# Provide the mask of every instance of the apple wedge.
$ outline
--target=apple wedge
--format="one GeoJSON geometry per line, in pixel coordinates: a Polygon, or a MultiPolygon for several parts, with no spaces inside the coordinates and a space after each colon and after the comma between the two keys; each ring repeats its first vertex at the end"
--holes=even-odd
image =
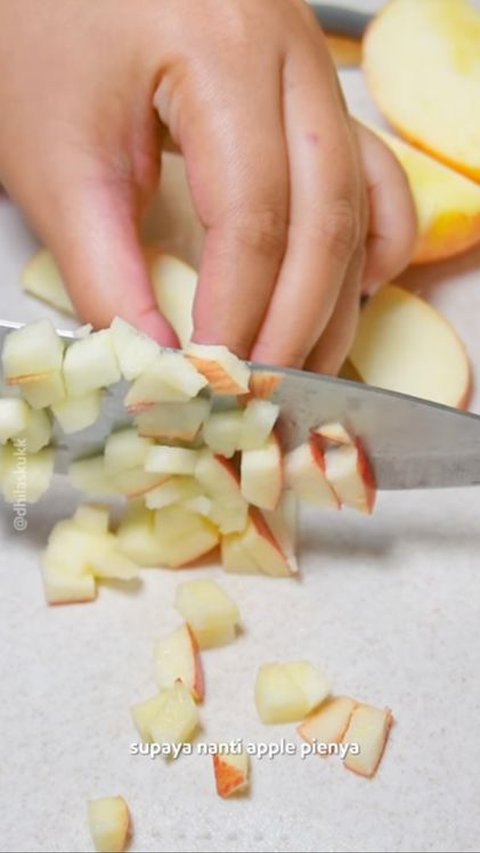
{"type": "Polygon", "coordinates": [[[369,89],[378,106],[394,127],[409,140],[475,180],[480,180],[480,111],[479,106],[480,74],[479,47],[480,41],[480,12],[467,0],[430,0],[424,3],[417,0],[391,0],[368,28],[363,45],[363,68],[369,89]]]}
{"type": "Polygon", "coordinates": [[[90,832],[96,849],[99,853],[123,853],[127,846],[131,825],[131,820],[128,806],[124,798],[120,796],[113,796],[88,801],[88,820],[90,832]]]}
{"type": "Polygon", "coordinates": [[[298,572],[298,567],[291,542],[288,542],[289,536],[281,510],[274,513],[269,513],[270,523],[266,519],[266,515],[256,508],[252,506],[249,511],[249,519],[246,527],[239,540],[242,548],[246,553],[249,560],[254,562],[261,573],[276,577],[290,577],[298,572]],[[281,525],[282,533],[278,530],[281,525]]]}
{"type": "Polygon", "coordinates": [[[458,255],[480,242],[480,186],[475,182],[385,131],[371,127],[393,152],[404,169],[408,179],[416,208],[418,228],[418,236],[412,263],[419,264],[434,262],[458,255]]]}
{"type": "Polygon", "coordinates": [[[359,744],[358,754],[349,751],[344,760],[344,767],[362,776],[371,777],[376,773],[381,760],[393,721],[393,715],[389,708],[381,709],[365,704],[358,704],[354,709],[350,718],[349,724],[343,736],[343,742],[359,744]]]}
{"type": "Polygon", "coordinates": [[[102,454],[96,456],[75,460],[70,465],[68,471],[68,475],[71,482],[74,486],[87,495],[95,497],[104,497],[119,494],[119,490],[110,476],[106,473],[104,455],[102,454]]]}
{"type": "Polygon", "coordinates": [[[206,380],[182,353],[175,353],[161,352],[135,380],[130,387],[124,401],[130,413],[140,412],[157,403],[163,403],[187,401],[195,397],[207,384],[206,380]]]}
{"type": "Polygon", "coordinates": [[[177,609],[192,630],[201,649],[208,648],[230,642],[236,637],[236,626],[240,623],[240,614],[237,606],[226,592],[213,579],[203,578],[181,583],[177,588],[175,605],[177,609]]]}
{"type": "Polygon", "coordinates": [[[298,499],[312,505],[327,508],[339,509],[339,500],[326,475],[324,454],[320,442],[312,435],[309,440],[286,454],[284,461],[285,480],[288,487],[292,489],[298,499]]]}
{"type": "Polygon", "coordinates": [[[216,788],[218,795],[223,798],[227,798],[235,794],[245,793],[249,786],[249,755],[243,750],[240,752],[221,754],[217,753],[212,756],[216,788]]]}
{"type": "Polygon", "coordinates": [[[156,716],[161,710],[163,706],[163,690],[161,692],[150,698],[141,702],[137,703],[130,708],[133,721],[141,738],[144,743],[151,743],[154,739],[152,732],[152,724],[156,716]]]}
{"type": "Polygon", "coordinates": [[[195,735],[200,723],[198,708],[189,690],[181,681],[177,680],[174,685],[161,691],[156,712],[150,724],[150,729],[153,742],[164,745],[182,745],[191,741],[195,735]]]}
{"type": "Polygon", "coordinates": [[[171,255],[153,250],[148,251],[150,273],[158,307],[175,331],[182,347],[186,348],[191,338],[193,330],[193,305],[197,281],[197,272],[181,260],[171,255]]]}
{"type": "Polygon", "coordinates": [[[246,363],[241,360],[223,345],[209,345],[190,343],[185,350],[185,355],[205,378],[214,393],[220,395],[241,395],[249,392],[250,371],[246,363]]]}
{"type": "Polygon", "coordinates": [[[96,389],[105,388],[118,382],[121,378],[121,372],[114,350],[111,329],[106,329],[91,334],[74,342],[67,348],[64,363],[64,375],[66,388],[68,396],[81,396],[96,389]]]}
{"type": "Polygon", "coordinates": [[[328,698],[298,726],[297,731],[303,739],[312,744],[322,743],[326,744],[335,743],[341,743],[349,724],[352,714],[358,703],[349,697],[341,696],[328,698]]]}
{"type": "Polygon", "coordinates": [[[342,506],[346,506],[367,514],[371,514],[375,505],[376,490],[374,476],[367,457],[358,438],[354,444],[337,446],[327,450],[325,454],[325,471],[328,481],[333,488],[342,506]]]}
{"type": "Polygon", "coordinates": [[[186,402],[166,403],[151,406],[136,416],[135,423],[139,434],[163,442],[175,441],[190,442],[194,441],[210,411],[210,403],[208,399],[199,397],[186,402]]]}
{"type": "Polygon", "coordinates": [[[204,699],[204,681],[202,664],[198,644],[194,634],[188,625],[182,625],[165,637],[156,641],[154,649],[154,665],[155,679],[157,686],[160,690],[174,685],[179,679],[190,691],[195,701],[200,702],[204,699]]]}
{"type": "Polygon", "coordinates": [[[241,459],[241,490],[244,497],[251,505],[264,509],[271,510],[275,509],[280,501],[283,485],[283,464],[280,443],[276,435],[272,434],[267,440],[264,445],[258,448],[243,451],[241,459]]]}
{"type": "Polygon", "coordinates": [[[217,529],[209,520],[198,514],[193,512],[182,506],[171,505],[155,511],[154,522],[156,539],[163,554],[163,564],[172,568],[179,568],[187,565],[207,554],[217,546],[219,541],[219,535],[217,529]]]}
{"type": "Polygon", "coordinates": [[[283,663],[270,663],[262,665],[258,672],[255,687],[255,704],[261,720],[265,723],[282,723],[293,722],[301,719],[325,700],[330,691],[330,687],[326,679],[313,665],[306,661],[283,663]]]}
{"type": "Polygon", "coordinates": [[[64,433],[69,434],[77,432],[87,428],[97,421],[101,413],[102,393],[101,389],[97,389],[78,396],[68,397],[51,406],[52,412],[59,423],[64,433]]]}
{"type": "Polygon", "coordinates": [[[208,417],[203,426],[203,439],[205,443],[215,455],[220,455],[226,458],[231,458],[239,448],[241,441],[242,430],[244,418],[244,413],[240,408],[230,410],[214,412],[208,417]]]}
{"type": "Polygon", "coordinates": [[[66,315],[75,316],[75,310],[66,289],[60,272],[55,260],[49,251],[41,248],[32,258],[23,271],[21,279],[21,283],[25,292],[43,301],[66,315]]]}
{"type": "Polygon", "coordinates": [[[154,519],[154,512],[146,508],[141,500],[131,502],[126,511],[116,531],[117,542],[119,550],[130,558],[137,565],[145,567],[157,567],[164,565],[164,547],[158,540],[155,532],[154,519]]]}
{"type": "Polygon", "coordinates": [[[241,430],[237,447],[241,451],[253,450],[262,446],[268,439],[273,430],[278,419],[280,410],[279,406],[267,400],[257,399],[252,399],[248,403],[243,411],[243,415],[241,425],[241,430]]]}
{"type": "Polygon", "coordinates": [[[158,344],[151,338],[138,330],[120,317],[116,317],[110,326],[113,349],[122,374],[125,379],[131,381],[137,378],[155,359],[160,351],[158,344]]]}
{"type": "Polygon", "coordinates": [[[356,335],[348,357],[363,381],[369,384],[455,407],[464,408],[468,405],[471,383],[471,374],[469,360],[463,344],[450,324],[435,308],[417,296],[395,285],[386,285],[368,301],[361,313],[356,335]]]}

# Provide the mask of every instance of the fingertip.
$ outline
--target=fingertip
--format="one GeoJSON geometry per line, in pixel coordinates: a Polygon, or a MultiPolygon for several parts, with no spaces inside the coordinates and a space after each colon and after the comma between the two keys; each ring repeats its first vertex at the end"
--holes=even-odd
{"type": "Polygon", "coordinates": [[[176,348],[180,348],[180,343],[177,335],[172,327],[164,317],[159,312],[156,307],[152,306],[146,310],[131,316],[130,321],[134,326],[155,340],[162,346],[176,348]]]}

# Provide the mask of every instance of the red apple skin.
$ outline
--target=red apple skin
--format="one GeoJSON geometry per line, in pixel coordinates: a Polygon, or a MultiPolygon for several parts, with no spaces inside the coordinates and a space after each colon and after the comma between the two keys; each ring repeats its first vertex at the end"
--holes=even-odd
{"type": "Polygon", "coordinates": [[[279,544],[273,535],[260,509],[250,505],[249,512],[249,516],[259,535],[266,539],[274,547],[284,560],[287,560],[279,544]]]}
{"type": "Polygon", "coordinates": [[[275,373],[270,373],[262,371],[253,371],[250,376],[249,393],[242,395],[239,399],[246,402],[250,399],[256,398],[259,399],[269,399],[276,391],[282,382],[282,378],[281,374],[275,373]]]}
{"type": "Polygon", "coordinates": [[[366,491],[366,496],[368,512],[372,513],[375,504],[376,496],[376,484],[374,474],[370,462],[361,442],[360,439],[356,438],[355,443],[358,455],[357,468],[360,476],[365,485],[366,491]]]}
{"type": "Polygon", "coordinates": [[[214,454],[214,458],[224,467],[231,476],[235,482],[236,486],[240,489],[240,477],[238,472],[232,463],[232,460],[225,457],[219,454],[214,454]]]}
{"type": "MultiPolygon", "coordinates": [[[[320,435],[315,434],[310,436],[310,440],[309,440],[312,456],[316,465],[318,466],[325,476],[326,481],[326,469],[322,444],[322,439],[320,435]]],[[[340,510],[341,504],[333,487],[327,482],[338,509],[340,510]]]]}
{"type": "Polygon", "coordinates": [[[205,694],[205,684],[203,667],[200,652],[199,645],[193,632],[188,624],[186,625],[192,647],[194,662],[195,680],[192,688],[195,700],[198,702],[202,702],[205,694]]]}
{"type": "Polygon", "coordinates": [[[364,778],[373,778],[377,771],[383,757],[388,740],[389,739],[390,731],[394,722],[394,717],[392,711],[388,709],[387,725],[386,734],[382,749],[379,755],[378,760],[375,766],[370,774],[364,773],[356,769],[348,767],[344,768],[364,778]]]}
{"type": "Polygon", "coordinates": [[[232,766],[220,755],[216,754],[212,756],[213,760],[216,788],[218,795],[225,798],[228,797],[231,792],[244,783],[245,778],[241,772],[236,768],[232,766]]]}

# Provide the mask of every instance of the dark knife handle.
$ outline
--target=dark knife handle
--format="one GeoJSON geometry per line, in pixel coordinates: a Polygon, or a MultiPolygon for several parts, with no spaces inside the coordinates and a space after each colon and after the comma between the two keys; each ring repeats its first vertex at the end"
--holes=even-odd
{"type": "Polygon", "coordinates": [[[324,30],[328,33],[349,38],[358,39],[362,38],[368,25],[374,16],[372,15],[346,8],[342,8],[332,5],[314,2],[310,4],[317,19],[324,30]]]}

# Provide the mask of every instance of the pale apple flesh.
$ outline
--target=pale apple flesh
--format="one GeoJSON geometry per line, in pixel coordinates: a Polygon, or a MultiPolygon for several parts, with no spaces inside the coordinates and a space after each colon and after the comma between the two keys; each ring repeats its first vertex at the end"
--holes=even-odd
{"type": "Polygon", "coordinates": [[[390,708],[380,709],[364,704],[358,704],[353,711],[343,739],[347,743],[356,743],[359,747],[358,755],[349,750],[344,760],[344,767],[362,776],[371,777],[376,773],[383,754],[393,721],[393,716],[390,708]]]}
{"type": "Polygon", "coordinates": [[[113,796],[88,801],[88,822],[91,835],[98,853],[123,853],[127,845],[131,828],[131,818],[127,803],[122,796],[113,796]]]}
{"type": "Polygon", "coordinates": [[[200,703],[204,697],[204,681],[203,670],[198,643],[189,625],[183,625],[155,643],[154,656],[155,681],[159,689],[173,686],[177,680],[182,681],[191,692],[194,699],[200,703]]]}
{"type": "Polygon", "coordinates": [[[211,579],[199,579],[182,583],[177,587],[176,596],[176,607],[191,629],[201,649],[207,648],[229,642],[235,638],[237,626],[240,622],[240,614],[236,604],[220,585],[211,579]]]}
{"type": "Polygon", "coordinates": [[[330,685],[324,676],[310,663],[306,661],[263,664],[258,671],[255,687],[255,704],[261,720],[265,723],[284,723],[298,721],[324,701],[330,693],[330,685]]]}
{"type": "Polygon", "coordinates": [[[329,744],[342,742],[350,721],[353,711],[358,704],[354,699],[345,696],[329,698],[315,711],[308,716],[297,728],[298,733],[307,741],[312,744],[318,743],[329,744]]]}

